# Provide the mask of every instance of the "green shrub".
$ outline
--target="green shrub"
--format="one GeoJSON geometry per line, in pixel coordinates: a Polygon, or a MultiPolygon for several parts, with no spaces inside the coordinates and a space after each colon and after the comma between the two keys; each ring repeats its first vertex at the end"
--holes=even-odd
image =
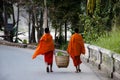
{"type": "Polygon", "coordinates": [[[105,48],[118,53],[120,54],[120,31],[113,31],[108,34],[105,34],[102,36],[98,38],[98,40],[92,42],[92,44],[105,48]]]}
{"type": "Polygon", "coordinates": [[[27,40],[25,38],[23,41],[23,44],[27,44],[27,40]]]}
{"type": "Polygon", "coordinates": [[[68,46],[68,42],[65,43],[61,45],[60,46],[61,51],[62,50],[66,50],[68,46]]]}
{"type": "Polygon", "coordinates": [[[62,52],[57,52],[57,56],[64,56],[62,52]]]}

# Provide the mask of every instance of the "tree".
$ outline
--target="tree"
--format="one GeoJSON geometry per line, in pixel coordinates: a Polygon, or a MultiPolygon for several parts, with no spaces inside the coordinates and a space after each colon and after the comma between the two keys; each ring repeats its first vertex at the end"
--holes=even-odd
{"type": "MultiPolygon", "coordinates": [[[[94,14],[95,4],[96,0],[87,0],[87,14],[91,16],[94,14]]],[[[99,1],[101,0],[97,0],[99,1]]]]}
{"type": "Polygon", "coordinates": [[[2,15],[4,19],[4,23],[3,21],[4,25],[4,39],[9,41],[13,42],[13,36],[14,38],[13,29],[13,28],[15,24],[15,19],[14,15],[15,17],[14,13],[13,4],[17,2],[14,0],[10,1],[12,0],[3,0],[3,12],[1,12],[5,15],[4,16],[2,15]],[[8,20],[9,19],[11,18],[11,14],[13,19],[11,20],[13,20],[12,27],[11,26],[12,29],[8,29],[8,23],[9,25],[8,20]]]}
{"type": "Polygon", "coordinates": [[[2,13],[3,15],[3,0],[1,0],[0,7],[0,30],[2,30],[3,23],[4,23],[3,17],[2,13]]]}
{"type": "Polygon", "coordinates": [[[19,23],[19,19],[20,7],[20,2],[18,2],[17,5],[17,20],[16,33],[15,37],[16,36],[15,42],[17,43],[18,41],[18,31],[19,23]]]}
{"type": "MultiPolygon", "coordinates": [[[[74,1],[75,0],[67,0],[63,1],[59,0],[52,0],[50,5],[48,5],[48,10],[49,8],[50,14],[49,15],[52,22],[53,27],[54,27],[54,23],[57,24],[61,24],[62,27],[64,24],[65,34],[65,43],[67,39],[66,40],[67,36],[67,30],[68,28],[67,27],[69,22],[69,25],[71,25],[71,28],[74,29],[76,27],[81,27],[79,26],[78,25],[79,19],[78,19],[80,11],[81,13],[81,9],[80,5],[82,1],[78,0],[74,1]],[[55,21],[56,19],[57,23],[55,21]]],[[[57,28],[59,28],[58,26],[57,28]]],[[[55,27],[56,29],[56,26],[55,27]]]]}
{"type": "Polygon", "coordinates": [[[28,23],[29,29],[28,27],[29,31],[28,29],[29,37],[29,43],[36,43],[36,38],[35,33],[37,30],[37,40],[38,42],[43,33],[43,0],[29,0],[31,1],[27,0],[24,0],[24,5],[27,12],[29,16],[28,23]]]}

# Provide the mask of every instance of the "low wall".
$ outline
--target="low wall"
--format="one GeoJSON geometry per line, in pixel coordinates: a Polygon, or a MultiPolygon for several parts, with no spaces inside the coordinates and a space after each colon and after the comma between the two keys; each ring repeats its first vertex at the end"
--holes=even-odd
{"type": "Polygon", "coordinates": [[[26,48],[35,49],[37,47],[34,45],[26,44],[18,43],[14,43],[3,40],[0,40],[0,44],[4,45],[13,46],[21,48],[26,48]]]}
{"type": "Polygon", "coordinates": [[[95,66],[100,70],[105,72],[108,76],[108,77],[112,78],[116,80],[120,80],[120,55],[111,51],[97,46],[86,44],[85,45],[86,49],[86,53],[84,57],[86,61],[94,66],[95,66]]]}
{"type": "Polygon", "coordinates": [[[27,44],[18,43],[14,43],[3,40],[0,40],[0,44],[5,45],[18,47],[25,48],[27,47],[27,44]]]}

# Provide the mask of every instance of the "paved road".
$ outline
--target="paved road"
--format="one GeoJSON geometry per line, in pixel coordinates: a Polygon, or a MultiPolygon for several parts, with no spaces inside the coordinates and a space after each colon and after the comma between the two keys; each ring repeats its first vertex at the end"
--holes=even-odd
{"type": "Polygon", "coordinates": [[[28,49],[19,48],[7,46],[0,45],[0,80],[101,80],[99,76],[90,69],[88,65],[87,67],[84,63],[82,65],[81,63],[81,68],[82,72],[80,73],[74,73],[75,69],[73,65],[71,60],[70,59],[70,63],[68,67],[69,68],[59,68],[57,67],[55,62],[54,61],[53,68],[54,72],[52,73],[46,73],[46,69],[43,56],[39,56],[34,60],[31,59],[32,53],[33,55],[34,50],[28,49]]]}

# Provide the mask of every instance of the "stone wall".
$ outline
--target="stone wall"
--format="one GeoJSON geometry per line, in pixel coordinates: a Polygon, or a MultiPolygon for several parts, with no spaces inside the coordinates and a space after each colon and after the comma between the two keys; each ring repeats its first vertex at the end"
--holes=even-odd
{"type": "Polygon", "coordinates": [[[84,57],[83,55],[84,59],[85,60],[89,63],[96,67],[100,70],[105,72],[108,76],[109,77],[110,77],[116,80],[120,80],[120,55],[111,51],[97,46],[86,44],[85,45],[86,49],[86,53],[84,57]]]}
{"type": "Polygon", "coordinates": [[[28,44],[16,43],[9,42],[4,40],[0,40],[0,46],[2,43],[2,45],[15,46],[13,47],[26,48],[35,49],[37,47],[34,45],[28,44]]]}

